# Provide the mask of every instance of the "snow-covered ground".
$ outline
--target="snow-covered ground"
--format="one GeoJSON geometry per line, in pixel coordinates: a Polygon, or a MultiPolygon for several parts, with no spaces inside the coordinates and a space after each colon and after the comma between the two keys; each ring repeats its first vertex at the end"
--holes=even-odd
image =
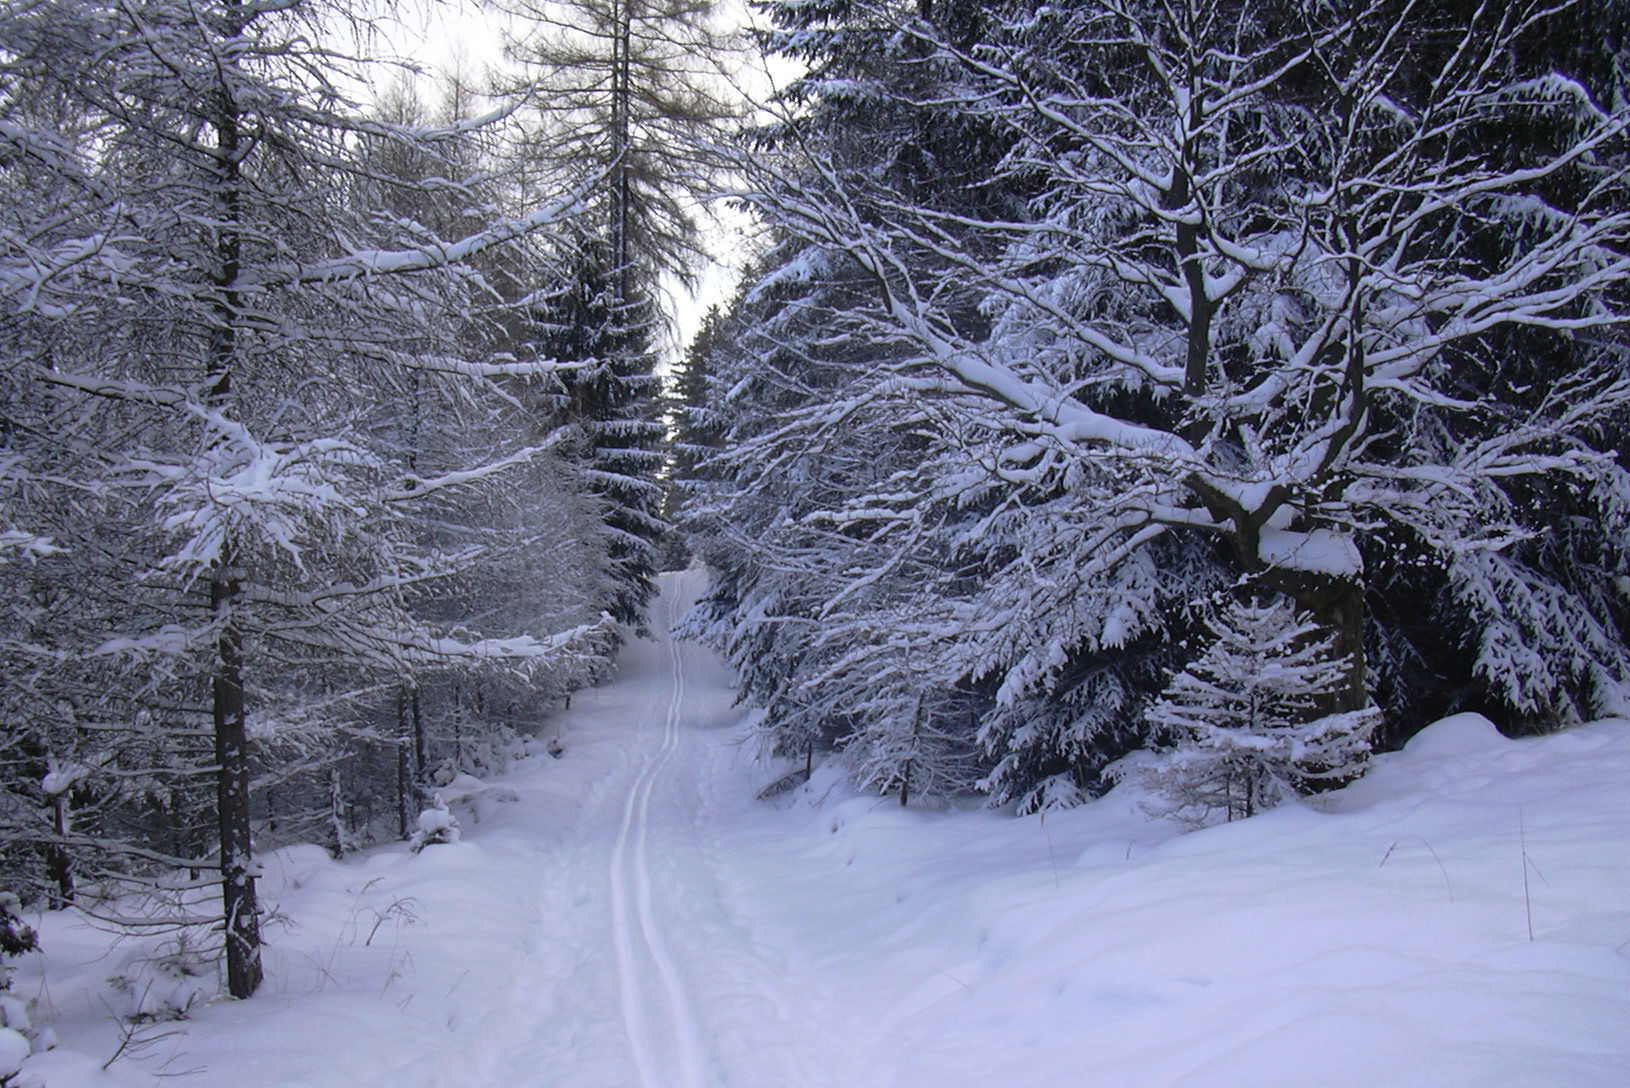
{"type": "MultiPolygon", "coordinates": [[[[751,796],[780,770],[751,761],[725,669],[706,651],[662,637],[630,647],[616,682],[580,695],[561,723],[564,758],[528,758],[462,817],[463,841],[410,854],[404,843],[334,862],[314,846],[271,856],[262,892],[280,915],[268,928],[267,983],[254,1000],[196,1005],[189,1021],[143,1027],[106,1073],[99,1067],[121,1044],[106,978],[139,952],[64,914],[39,920],[44,953],[26,958],[14,984],[63,1041],[24,1069],[49,1088],[167,1084],[307,1088],[986,1086],[1415,1086],[1624,1088],[1630,1064],[1630,722],[1604,722],[1555,736],[1510,742],[1473,715],[1438,723],[1339,796],[1189,835],[1145,818],[1127,787],[1094,805],[1041,819],[982,812],[926,812],[847,792],[830,769],[774,807],[751,796]]],[[[697,573],[666,577],[656,627],[678,614],[700,587],[697,573]]]]}

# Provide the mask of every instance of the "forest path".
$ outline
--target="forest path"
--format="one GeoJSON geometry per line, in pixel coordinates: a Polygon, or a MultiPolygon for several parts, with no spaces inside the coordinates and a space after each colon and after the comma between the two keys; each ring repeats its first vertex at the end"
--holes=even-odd
{"type": "Polygon", "coordinates": [[[475,1061],[483,1084],[607,1088],[711,1088],[728,1085],[816,1087],[852,1082],[807,994],[787,974],[785,957],[753,931],[754,899],[789,861],[775,836],[754,825],[746,766],[732,727],[739,723],[729,672],[710,651],[671,638],[670,629],[705,587],[705,574],[693,571],[664,576],[652,616],[653,636],[626,647],[616,678],[599,688],[579,693],[566,720],[567,761],[599,762],[600,774],[579,794],[575,815],[548,849],[541,850],[536,930],[522,942],[538,959],[534,970],[519,972],[511,1004],[475,1061]]]}
{"type": "Polygon", "coordinates": [[[830,763],[780,805],[753,800],[777,768],[754,764],[740,744],[749,732],[719,659],[666,633],[703,586],[699,572],[664,576],[649,638],[628,646],[617,676],[559,716],[564,757],[531,757],[492,781],[492,804],[460,806],[463,840],[417,853],[390,842],[337,861],[309,843],[266,854],[267,982],[252,1001],[209,1001],[189,1021],[122,1028],[109,1012],[108,975],[166,938],[132,939],[111,950],[106,932],[63,911],[40,918],[42,954],[23,958],[12,991],[34,1001],[64,1043],[24,1067],[52,1088],[735,1088],[946,1088],[1022,1084],[1029,1088],[1257,1088],[1534,1085],[1622,1088],[1630,1047],[1630,968],[1625,951],[1630,733],[1622,719],[1515,742],[1474,714],[1435,724],[1343,793],[1188,835],[1149,820],[1134,790],[1037,821],[997,812],[923,810],[848,791],[830,763]]]}

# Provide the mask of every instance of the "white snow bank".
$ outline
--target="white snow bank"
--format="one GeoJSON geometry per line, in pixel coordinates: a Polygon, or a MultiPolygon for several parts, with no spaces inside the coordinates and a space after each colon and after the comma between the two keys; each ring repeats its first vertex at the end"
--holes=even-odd
{"type": "Polygon", "coordinates": [[[10,1028],[0,1028],[0,1078],[12,1077],[19,1071],[31,1052],[31,1046],[28,1040],[19,1032],[10,1028]]]}
{"type": "Polygon", "coordinates": [[[1542,738],[1508,740],[1476,714],[1436,723],[1346,791],[1191,835],[1143,820],[1134,787],[1079,810],[1017,821],[983,814],[919,814],[867,797],[786,814],[804,848],[744,884],[772,945],[803,950],[800,970],[811,982],[833,974],[849,979],[854,1011],[841,1022],[873,1064],[872,1085],[1041,1085],[1196,1086],[1622,1086],[1630,1056],[1630,724],[1613,720],[1542,738]]]}

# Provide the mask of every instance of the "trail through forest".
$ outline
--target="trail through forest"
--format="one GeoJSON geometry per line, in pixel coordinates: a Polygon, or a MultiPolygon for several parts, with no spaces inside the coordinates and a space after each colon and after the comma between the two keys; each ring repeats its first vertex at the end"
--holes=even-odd
{"type": "Polygon", "coordinates": [[[540,856],[539,968],[514,998],[516,1036],[490,1047],[482,1083],[697,1088],[707,1085],[819,1085],[855,1082],[834,1074],[831,1040],[778,950],[755,933],[741,890],[773,877],[779,851],[771,835],[749,833],[744,827],[745,756],[730,731],[742,714],[733,708],[729,675],[711,653],[667,633],[705,583],[699,571],[668,577],[653,617],[654,638],[630,646],[614,683],[579,694],[571,712],[569,744],[596,749],[589,758],[617,753],[582,798],[562,848],[540,856]],[[540,1015],[532,1022],[520,1011],[530,1006],[540,1015]]]}
{"type": "Polygon", "coordinates": [[[335,862],[318,846],[295,846],[266,856],[267,983],[251,1001],[197,1003],[186,1021],[121,1027],[108,977],[145,963],[149,983],[172,984],[151,968],[173,950],[161,934],[120,941],[66,912],[38,917],[43,951],[21,960],[13,988],[63,1040],[24,1068],[48,1088],[177,1085],[300,1088],[971,1088],[1116,1083],[1120,1088],[1620,1086],[1630,1057],[1630,853],[1630,726],[1620,719],[1513,742],[1476,714],[1441,720],[1342,792],[1196,833],[1147,817],[1135,788],[1041,819],[980,810],[902,809],[895,799],[853,794],[831,760],[804,786],[771,803],[753,797],[785,768],[752,758],[728,671],[712,653],[667,634],[705,582],[696,571],[664,576],[649,638],[630,644],[612,681],[582,692],[557,720],[562,758],[536,753],[458,804],[463,840],[414,853],[392,842],[335,862]]]}

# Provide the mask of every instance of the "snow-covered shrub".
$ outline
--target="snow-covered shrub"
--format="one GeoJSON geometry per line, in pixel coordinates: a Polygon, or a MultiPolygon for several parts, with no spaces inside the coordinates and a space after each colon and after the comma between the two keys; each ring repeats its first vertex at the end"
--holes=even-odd
{"type": "Polygon", "coordinates": [[[22,1058],[52,1049],[58,1044],[55,1033],[50,1027],[38,1028],[33,1023],[32,1002],[27,1002],[8,993],[0,992],[0,1086],[11,1088],[19,1082],[8,1079],[16,1074],[22,1058]],[[23,1041],[20,1048],[17,1039],[23,1041]]]}
{"type": "Polygon", "coordinates": [[[37,940],[33,929],[24,923],[19,915],[20,901],[17,895],[9,892],[0,893],[0,991],[8,990],[10,981],[9,968],[4,960],[23,954],[36,948],[37,940]]]}
{"type": "Polygon", "coordinates": [[[441,794],[437,792],[430,807],[420,812],[417,829],[410,840],[410,848],[413,853],[419,853],[426,845],[459,842],[460,824],[441,794]]]}
{"type": "Polygon", "coordinates": [[[0,1028],[0,1085],[9,1085],[13,1083],[12,1079],[21,1069],[22,1063],[32,1054],[32,1047],[28,1039],[20,1032],[10,1028],[0,1028]]]}
{"type": "Polygon", "coordinates": [[[213,998],[218,988],[218,972],[214,957],[197,948],[184,933],[157,954],[133,956],[119,972],[107,979],[110,985],[123,998],[122,1018],[137,1023],[188,1019],[193,1006],[213,998]]]}
{"type": "MultiPolygon", "coordinates": [[[[23,1088],[23,1082],[17,1078],[23,1061],[33,1053],[43,1052],[55,1046],[55,1034],[49,1029],[36,1029],[32,1021],[31,1004],[10,993],[10,967],[0,958],[0,1088],[23,1088]]],[[[0,893],[0,957],[13,957],[37,948],[36,933],[19,918],[20,901],[14,893],[0,893]]]]}
{"type": "Polygon", "coordinates": [[[1232,602],[1207,624],[1214,639],[1204,652],[1173,676],[1161,698],[1147,711],[1150,722],[1171,732],[1175,743],[1162,750],[1130,756],[1120,768],[1120,778],[1135,772],[1161,798],[1151,810],[1196,826],[1255,815],[1318,781],[1344,780],[1361,774],[1370,749],[1369,738],[1381,716],[1372,706],[1353,712],[1319,713],[1344,685],[1348,662],[1337,654],[1333,638],[1297,612],[1291,600],[1276,595],[1265,603],[1232,602]]]}

